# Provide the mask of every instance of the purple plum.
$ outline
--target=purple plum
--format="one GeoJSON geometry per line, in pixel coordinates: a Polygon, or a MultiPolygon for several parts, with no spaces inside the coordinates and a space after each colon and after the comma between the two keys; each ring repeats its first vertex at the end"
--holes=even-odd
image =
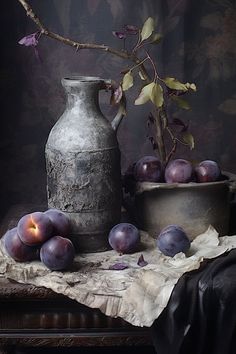
{"type": "Polygon", "coordinates": [[[213,182],[219,180],[221,176],[221,172],[220,168],[216,162],[211,160],[207,160],[200,162],[195,168],[195,170],[197,181],[201,183],[206,182],[213,182]]]}
{"type": "Polygon", "coordinates": [[[40,250],[40,258],[44,265],[51,270],[64,270],[70,268],[73,263],[74,258],[75,254],[75,250],[73,244],[69,239],[58,236],[54,236],[43,244],[40,250]]]}
{"type": "Polygon", "coordinates": [[[39,259],[39,249],[36,247],[31,247],[27,245],[24,244],[21,240],[17,232],[17,228],[15,226],[15,228],[8,230],[3,237],[3,241],[5,248],[6,251],[10,257],[19,262],[24,262],[39,259]]]}
{"type": "Polygon", "coordinates": [[[194,180],[194,170],[192,165],[189,161],[182,159],[177,159],[170,161],[166,167],[165,172],[165,181],[168,183],[187,183],[194,180]]]}
{"type": "Polygon", "coordinates": [[[57,209],[49,209],[43,213],[48,216],[51,221],[53,226],[53,230],[52,234],[55,235],[59,235],[65,237],[69,235],[70,229],[70,223],[69,219],[66,215],[66,214],[61,211],[57,209]]]}
{"type": "Polygon", "coordinates": [[[189,238],[181,227],[177,225],[170,225],[161,230],[161,231],[156,240],[157,246],[163,254],[167,256],[174,257],[177,253],[181,252],[186,253],[189,249],[191,244],[189,238]]]}
{"type": "Polygon", "coordinates": [[[141,182],[146,182],[144,181],[151,182],[160,182],[162,178],[162,166],[160,161],[157,157],[153,156],[145,156],[136,162],[134,169],[134,174],[136,181],[141,182]]]}
{"type": "Polygon", "coordinates": [[[122,254],[131,253],[135,251],[140,241],[140,237],[139,230],[133,225],[129,223],[121,223],[116,225],[111,229],[111,230],[108,238],[110,246],[116,251],[120,254],[122,254]]]}

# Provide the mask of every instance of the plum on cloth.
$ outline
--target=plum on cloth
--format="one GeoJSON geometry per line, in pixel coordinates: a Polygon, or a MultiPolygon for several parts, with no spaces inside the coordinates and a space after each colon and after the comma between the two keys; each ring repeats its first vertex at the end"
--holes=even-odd
{"type": "Polygon", "coordinates": [[[174,287],[183,274],[199,268],[203,260],[214,258],[236,247],[236,236],[218,237],[216,230],[210,227],[206,232],[198,236],[192,241],[191,246],[187,254],[179,253],[173,258],[163,255],[157,248],[154,240],[147,233],[141,232],[142,249],[132,254],[119,255],[115,250],[98,253],[82,254],[76,256],[73,267],[69,272],[51,271],[38,261],[19,263],[7,256],[1,244],[0,251],[0,275],[18,282],[38,286],[43,286],[64,295],[92,308],[98,308],[107,315],[113,317],[120,317],[134,325],[150,327],[163,311],[167,305],[174,287]],[[122,270],[112,269],[112,265],[123,262],[129,266],[122,270]],[[148,265],[140,267],[137,263],[141,253],[148,265]]]}

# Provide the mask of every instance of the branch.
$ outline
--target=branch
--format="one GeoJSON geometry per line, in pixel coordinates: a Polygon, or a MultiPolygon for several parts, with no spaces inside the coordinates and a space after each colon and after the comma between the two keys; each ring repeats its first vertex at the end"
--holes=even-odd
{"type": "Polygon", "coordinates": [[[65,44],[73,47],[77,50],[84,49],[96,49],[105,51],[124,59],[127,59],[131,60],[137,64],[139,64],[140,60],[133,54],[129,54],[128,52],[115,49],[103,44],[83,43],[67,38],[51,31],[46,28],[42,23],[29,4],[27,0],[18,0],[20,3],[24,8],[27,14],[33,21],[37,26],[42,34],[49,37],[61,42],[65,44]]]}

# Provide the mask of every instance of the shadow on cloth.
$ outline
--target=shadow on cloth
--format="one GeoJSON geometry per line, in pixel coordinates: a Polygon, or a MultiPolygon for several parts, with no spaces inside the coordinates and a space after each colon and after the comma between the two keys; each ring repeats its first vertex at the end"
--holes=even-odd
{"type": "Polygon", "coordinates": [[[185,274],[180,278],[173,291],[167,306],[160,316],[154,323],[151,329],[153,341],[157,354],[236,354],[236,250],[233,250],[213,260],[205,261],[199,269],[185,274]]]}

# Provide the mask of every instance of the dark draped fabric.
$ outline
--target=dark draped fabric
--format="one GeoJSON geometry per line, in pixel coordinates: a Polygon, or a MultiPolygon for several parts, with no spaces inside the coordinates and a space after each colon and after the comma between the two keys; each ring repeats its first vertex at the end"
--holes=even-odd
{"type": "Polygon", "coordinates": [[[152,327],[152,335],[153,341],[157,354],[236,354],[236,348],[236,249],[213,260],[204,262],[199,270],[187,273],[181,277],[179,281],[175,287],[167,306],[160,316],[154,323],[152,327]]]}

